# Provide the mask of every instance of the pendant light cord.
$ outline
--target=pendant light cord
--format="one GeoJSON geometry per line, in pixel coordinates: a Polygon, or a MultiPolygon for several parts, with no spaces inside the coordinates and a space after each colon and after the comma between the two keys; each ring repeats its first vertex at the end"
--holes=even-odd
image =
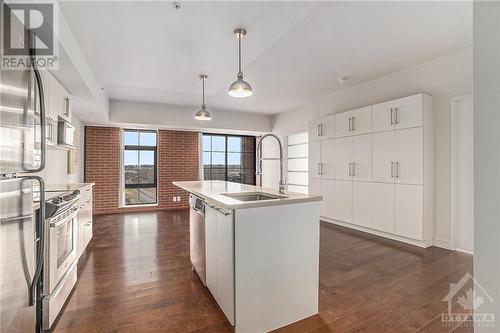
{"type": "Polygon", "coordinates": [[[205,101],[204,97],[205,93],[204,84],[205,78],[202,78],[202,92],[203,90],[202,97],[202,106],[205,107],[205,101]]]}
{"type": "Polygon", "coordinates": [[[242,76],[241,63],[241,42],[242,36],[241,32],[239,33],[238,34],[238,42],[239,48],[238,46],[239,58],[239,69],[238,76],[242,76]]]}

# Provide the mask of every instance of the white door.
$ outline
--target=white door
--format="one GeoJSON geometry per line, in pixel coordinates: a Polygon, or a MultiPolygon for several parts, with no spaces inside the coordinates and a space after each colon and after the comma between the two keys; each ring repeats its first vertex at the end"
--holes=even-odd
{"type": "Polygon", "coordinates": [[[352,219],[352,187],[353,181],[348,181],[336,180],[335,183],[334,214],[334,219],[345,222],[351,223],[352,219]]]}
{"type": "Polygon", "coordinates": [[[335,194],[336,180],[321,179],[321,195],[323,196],[323,200],[321,204],[321,208],[320,215],[331,219],[335,219],[335,204],[336,206],[335,198],[335,194]]]}
{"type": "Polygon", "coordinates": [[[374,182],[379,182],[394,183],[394,174],[392,166],[394,161],[394,131],[374,133],[372,135],[372,153],[373,155],[372,162],[373,171],[372,178],[374,182]]]}
{"type": "Polygon", "coordinates": [[[335,115],[331,115],[326,117],[321,121],[320,130],[320,134],[322,139],[328,139],[335,138],[335,132],[336,128],[335,121],[335,115]]]}
{"type": "Polygon", "coordinates": [[[414,128],[395,131],[395,159],[396,163],[395,168],[395,179],[396,183],[405,184],[423,185],[423,127],[414,128]]]}
{"type": "Polygon", "coordinates": [[[217,217],[215,209],[205,206],[205,245],[206,267],[206,281],[207,287],[210,291],[215,298],[217,294],[217,280],[216,276],[217,258],[217,217]]]}
{"type": "Polygon", "coordinates": [[[371,217],[371,228],[381,231],[390,233],[394,233],[395,229],[394,221],[395,203],[394,199],[395,191],[395,184],[385,183],[371,183],[372,194],[371,217]]]}
{"type": "Polygon", "coordinates": [[[309,142],[310,142],[321,139],[320,138],[320,123],[322,122],[315,120],[308,122],[308,138],[309,142]]]}
{"type": "Polygon", "coordinates": [[[336,114],[335,115],[335,137],[340,138],[338,137],[342,137],[351,136],[352,134],[350,127],[352,113],[353,112],[349,111],[348,112],[344,112],[336,114]]]}
{"type": "Polygon", "coordinates": [[[352,206],[353,204],[352,215],[352,223],[361,226],[366,227],[370,227],[371,223],[371,214],[372,192],[371,187],[373,183],[367,182],[359,182],[353,181],[353,199],[352,206]]]}
{"type": "Polygon", "coordinates": [[[474,250],[474,195],[473,146],[473,103],[472,98],[457,102],[456,115],[456,123],[455,147],[454,149],[455,155],[456,171],[454,179],[456,192],[456,198],[455,202],[456,212],[456,248],[465,251],[472,253],[474,250]]]}
{"type": "Polygon", "coordinates": [[[353,135],[358,135],[370,133],[372,132],[372,121],[371,106],[358,109],[352,111],[352,117],[351,126],[353,135]]]}
{"type": "Polygon", "coordinates": [[[391,102],[392,106],[396,109],[395,120],[395,128],[400,129],[416,127],[423,126],[423,98],[422,94],[419,94],[395,100],[391,102]]]}
{"type": "Polygon", "coordinates": [[[321,165],[320,166],[321,160],[321,141],[311,141],[309,142],[308,153],[308,169],[309,177],[312,178],[320,178],[321,176],[321,169],[320,171],[321,165]]]}
{"type": "Polygon", "coordinates": [[[409,185],[395,184],[395,233],[398,235],[418,240],[423,240],[423,186],[417,185],[409,185]]]}
{"type": "Polygon", "coordinates": [[[394,110],[391,111],[392,106],[390,102],[387,102],[378,104],[372,106],[372,130],[375,134],[375,132],[391,131],[394,129],[394,110]]]}
{"type": "Polygon", "coordinates": [[[335,139],[325,140],[321,141],[321,165],[320,169],[322,178],[331,179],[335,179],[335,157],[336,153],[335,148],[335,139]]]}
{"type": "Polygon", "coordinates": [[[352,162],[353,164],[351,168],[352,170],[353,180],[364,181],[372,181],[372,134],[364,134],[366,135],[353,136],[352,141],[352,162]]]}
{"type": "Polygon", "coordinates": [[[352,180],[352,169],[351,165],[352,161],[352,137],[344,137],[342,138],[337,138],[335,141],[335,171],[336,179],[343,180],[352,180]]]}
{"type": "Polygon", "coordinates": [[[232,325],[234,325],[234,266],[233,227],[232,214],[229,212],[217,212],[217,247],[216,251],[217,255],[216,271],[217,289],[216,298],[220,307],[232,325]]]}

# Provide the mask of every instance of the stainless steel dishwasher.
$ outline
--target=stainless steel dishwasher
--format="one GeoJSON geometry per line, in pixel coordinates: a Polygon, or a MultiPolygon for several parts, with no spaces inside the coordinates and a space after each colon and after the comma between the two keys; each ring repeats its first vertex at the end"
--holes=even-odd
{"type": "Polygon", "coordinates": [[[197,196],[190,194],[189,202],[190,204],[190,258],[193,270],[195,271],[204,285],[206,286],[206,268],[205,245],[205,201],[197,196]]]}

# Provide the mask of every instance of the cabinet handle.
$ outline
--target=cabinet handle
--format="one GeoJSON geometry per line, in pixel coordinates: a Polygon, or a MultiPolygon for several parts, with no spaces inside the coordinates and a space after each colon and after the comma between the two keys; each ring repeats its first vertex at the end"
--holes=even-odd
{"type": "Polygon", "coordinates": [[[348,165],[348,176],[351,176],[351,162],[349,162],[348,165]]]}
{"type": "Polygon", "coordinates": [[[351,117],[349,117],[348,128],[348,132],[352,131],[351,130],[351,117]]]}
{"type": "MultiPolygon", "coordinates": [[[[391,125],[394,125],[394,115],[393,117],[394,112],[394,108],[391,108],[390,111],[390,117],[391,125]]],[[[392,161],[391,163],[393,163],[392,161]]]]}
{"type": "Polygon", "coordinates": [[[391,161],[391,178],[394,178],[394,163],[395,162],[391,161]]]}
{"type": "Polygon", "coordinates": [[[320,124],[317,124],[317,135],[319,138],[320,134],[320,130],[319,127],[320,129],[320,124]]]}
{"type": "Polygon", "coordinates": [[[323,163],[320,163],[320,175],[323,176],[323,163]]]}
{"type": "Polygon", "coordinates": [[[318,162],[317,167],[317,175],[320,176],[321,175],[320,166],[321,163],[318,162]]]}
{"type": "Polygon", "coordinates": [[[399,178],[399,168],[400,164],[398,160],[396,163],[395,161],[396,170],[395,177],[398,178],[399,178]]]}
{"type": "Polygon", "coordinates": [[[351,131],[355,131],[355,118],[353,115],[352,120],[351,131]]]}
{"type": "Polygon", "coordinates": [[[399,108],[395,107],[397,108],[393,108],[395,109],[395,124],[399,124],[399,108]]]}
{"type": "Polygon", "coordinates": [[[320,126],[320,135],[323,136],[323,123],[321,123],[320,126]]]}
{"type": "Polygon", "coordinates": [[[352,175],[354,178],[355,174],[355,162],[352,162],[352,175]]]}

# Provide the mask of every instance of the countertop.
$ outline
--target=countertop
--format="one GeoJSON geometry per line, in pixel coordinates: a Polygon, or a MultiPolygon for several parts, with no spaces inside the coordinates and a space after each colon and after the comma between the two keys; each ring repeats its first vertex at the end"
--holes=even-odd
{"type": "Polygon", "coordinates": [[[275,199],[271,200],[253,201],[249,201],[245,202],[223,195],[225,193],[240,193],[263,192],[281,196],[277,190],[273,189],[237,183],[214,180],[215,181],[195,181],[173,182],[174,185],[194,194],[219,207],[231,210],[238,209],[290,204],[295,203],[299,203],[315,201],[321,201],[323,197],[285,191],[286,198],[275,199]]]}
{"type": "Polygon", "coordinates": [[[57,192],[72,191],[88,187],[89,186],[93,186],[96,184],[94,183],[70,183],[66,184],[46,184],[45,187],[45,191],[48,192],[57,192]]]}

